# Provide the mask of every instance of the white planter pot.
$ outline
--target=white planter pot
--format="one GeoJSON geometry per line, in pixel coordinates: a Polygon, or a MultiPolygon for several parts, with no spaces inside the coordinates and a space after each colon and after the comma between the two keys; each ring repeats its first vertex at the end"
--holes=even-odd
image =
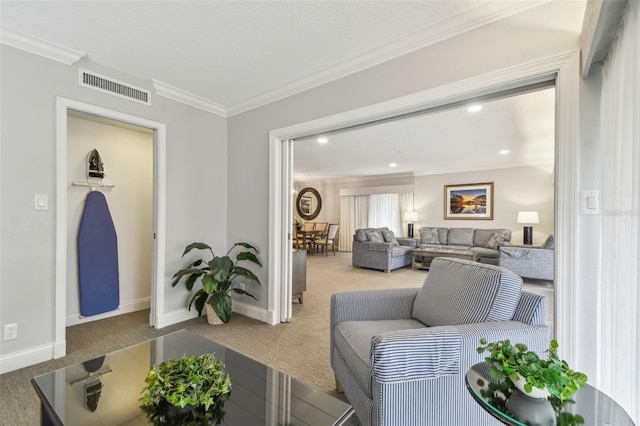
{"type": "Polygon", "coordinates": [[[519,377],[518,381],[514,382],[514,384],[519,391],[523,393],[523,394],[532,398],[546,398],[550,396],[550,394],[546,387],[544,389],[540,389],[535,387],[532,388],[531,392],[526,392],[524,388],[526,381],[523,377],[519,377]]]}

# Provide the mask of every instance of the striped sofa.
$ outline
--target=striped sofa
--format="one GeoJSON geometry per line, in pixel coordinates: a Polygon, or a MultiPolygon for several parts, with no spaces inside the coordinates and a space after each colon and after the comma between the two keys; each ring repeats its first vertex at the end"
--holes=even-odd
{"type": "Polygon", "coordinates": [[[476,350],[482,337],[492,341],[505,339],[524,344],[540,354],[549,346],[549,329],[544,323],[546,303],[544,297],[522,291],[522,278],[504,268],[457,259],[436,258],[422,287],[337,293],[331,296],[330,339],[331,361],[338,388],[342,388],[363,425],[490,425],[501,424],[479,406],[465,387],[465,374],[473,364],[484,360],[476,350]]]}

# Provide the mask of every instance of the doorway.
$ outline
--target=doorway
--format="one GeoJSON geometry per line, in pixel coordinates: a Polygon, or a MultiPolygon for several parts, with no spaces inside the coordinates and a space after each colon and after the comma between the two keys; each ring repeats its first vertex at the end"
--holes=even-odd
{"type": "Polygon", "coordinates": [[[58,98],[56,120],[57,125],[56,146],[57,173],[56,178],[56,277],[55,300],[55,319],[54,332],[55,338],[54,359],[66,355],[67,297],[67,282],[68,274],[75,274],[76,271],[67,271],[67,215],[68,189],[71,184],[68,180],[67,172],[68,142],[68,115],[73,114],[87,114],[98,120],[116,121],[124,126],[133,126],[151,132],[153,141],[152,227],[149,237],[153,238],[151,259],[150,312],[149,324],[157,327],[164,312],[164,293],[160,287],[164,275],[166,211],[165,193],[166,189],[166,162],[165,158],[166,142],[166,125],[131,115],[64,98],[58,98]]]}
{"type": "Polygon", "coordinates": [[[574,52],[568,54],[500,71],[352,111],[276,130],[270,131],[270,170],[274,171],[270,176],[270,226],[269,279],[269,317],[275,321],[287,321],[281,314],[287,310],[280,305],[281,283],[290,289],[290,272],[282,268],[282,249],[288,246],[290,224],[282,224],[281,213],[287,206],[286,198],[290,197],[291,179],[283,170],[290,170],[291,166],[281,154],[288,140],[359,125],[421,110],[440,107],[462,101],[555,79],[557,89],[556,100],[557,111],[555,188],[556,212],[555,236],[557,241],[555,274],[557,290],[554,307],[556,322],[555,336],[565,342],[563,356],[570,360],[575,358],[576,339],[575,322],[576,266],[573,254],[576,247],[576,222],[575,218],[576,168],[574,159],[577,148],[578,122],[578,55],[574,52]]]}

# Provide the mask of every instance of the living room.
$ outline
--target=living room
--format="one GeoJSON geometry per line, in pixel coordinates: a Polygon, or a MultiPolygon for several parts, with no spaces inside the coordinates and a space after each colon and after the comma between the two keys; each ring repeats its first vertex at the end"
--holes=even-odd
{"type": "MultiPolygon", "coordinates": [[[[152,107],[134,104],[105,94],[90,93],[76,85],[77,65],[69,66],[2,44],[2,142],[2,323],[20,323],[20,339],[2,345],[3,366],[15,354],[34,363],[53,357],[54,348],[64,344],[64,325],[57,324],[54,302],[56,298],[56,218],[53,210],[33,213],[31,194],[48,194],[53,206],[56,178],[56,96],[66,97],[166,123],[169,137],[166,154],[168,174],[166,193],[169,206],[166,224],[165,280],[180,266],[179,255],[186,242],[203,239],[224,250],[228,242],[250,240],[260,246],[263,259],[278,258],[271,243],[270,200],[269,132],[431,90],[431,99],[437,98],[434,90],[455,83],[520,67],[519,71],[554,58],[561,63],[546,72],[559,76],[559,161],[565,170],[554,178],[560,189],[556,202],[560,269],[561,292],[557,306],[567,358],[598,380],[598,385],[616,398],[629,399],[625,406],[634,407],[636,383],[614,373],[619,361],[610,358],[633,339],[616,324],[631,323],[628,312],[637,312],[637,307],[613,312],[606,306],[616,306],[614,293],[604,288],[600,278],[605,262],[600,253],[602,238],[599,216],[579,216],[579,191],[601,188],[604,149],[598,146],[601,78],[598,66],[586,77],[580,77],[579,54],[584,7],[571,2],[552,1],[366,69],[227,118],[156,95],[152,107]],[[208,191],[218,194],[213,200],[190,188],[202,182],[209,182],[208,191]],[[33,293],[47,301],[32,315],[33,293]],[[32,269],[33,258],[39,259],[39,269],[28,275],[23,272],[32,269]],[[29,125],[33,117],[38,117],[42,126],[29,125]],[[54,326],[42,327],[42,319],[54,326]],[[55,335],[62,326],[62,339],[55,335]]],[[[154,84],[112,66],[84,58],[82,66],[152,90],[154,84]]],[[[257,302],[245,302],[259,311],[271,311],[275,302],[268,285],[277,278],[271,268],[264,268],[261,277],[267,285],[260,289],[257,302]]],[[[162,286],[164,313],[186,313],[184,290],[162,286]]],[[[459,87],[450,99],[464,91],[459,87]]]]}

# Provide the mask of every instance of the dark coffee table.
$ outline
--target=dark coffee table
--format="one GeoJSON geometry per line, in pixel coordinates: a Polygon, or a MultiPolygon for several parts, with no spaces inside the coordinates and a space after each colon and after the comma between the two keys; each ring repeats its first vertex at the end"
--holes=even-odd
{"type": "Polygon", "coordinates": [[[284,373],[264,365],[241,354],[186,330],[182,330],[143,343],[126,348],[86,362],[74,365],[35,377],[32,382],[41,400],[42,425],[148,425],[147,416],[140,410],[138,401],[148,371],[152,366],[168,359],[213,352],[224,361],[232,382],[232,391],[224,406],[225,414],[222,425],[272,425],[283,424],[306,425],[342,425],[354,414],[350,405],[323,392],[315,390],[284,373]]]}
{"type": "Polygon", "coordinates": [[[497,383],[490,377],[487,364],[483,362],[473,365],[466,375],[466,385],[473,398],[487,411],[503,423],[508,425],[527,426],[531,421],[526,419],[540,419],[534,424],[575,425],[570,420],[578,415],[584,419],[584,425],[597,426],[634,426],[634,422],[621,406],[606,395],[589,385],[579,390],[572,396],[571,401],[566,402],[563,407],[554,409],[549,401],[545,399],[540,400],[531,398],[522,394],[516,389],[494,392],[489,389],[489,383],[497,383]],[[516,407],[521,412],[517,414],[510,411],[507,407],[515,407],[507,402],[512,398],[516,398],[518,402],[516,407]],[[550,422],[539,420],[545,417],[544,412],[550,412],[550,422]]]}

